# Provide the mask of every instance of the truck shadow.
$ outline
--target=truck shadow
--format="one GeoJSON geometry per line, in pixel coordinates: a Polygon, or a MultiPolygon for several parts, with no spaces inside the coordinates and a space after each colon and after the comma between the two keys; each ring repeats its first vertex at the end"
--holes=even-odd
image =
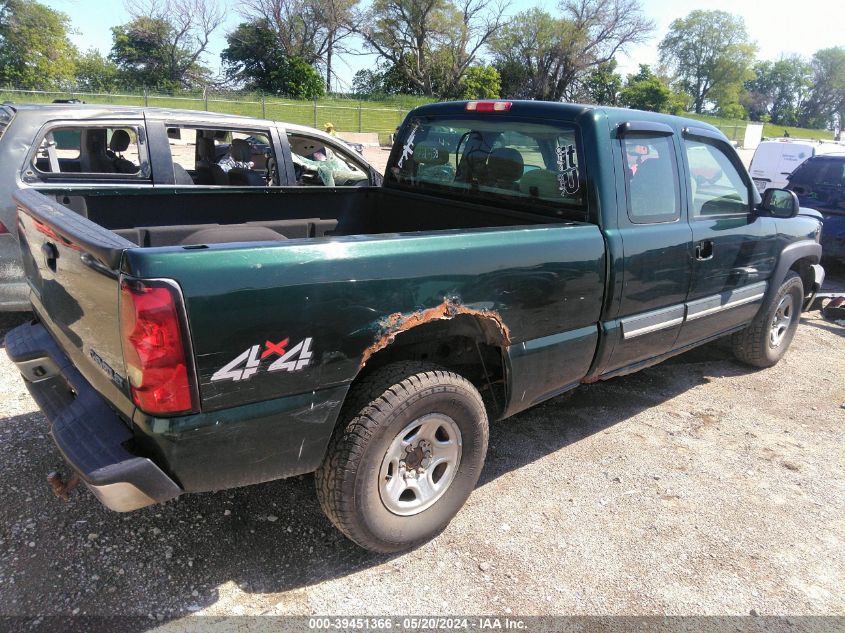
{"type": "MultiPolygon", "coordinates": [[[[6,527],[5,588],[0,595],[0,614],[68,615],[78,607],[81,615],[130,615],[139,617],[121,618],[117,630],[145,630],[210,606],[213,614],[230,614],[236,597],[251,594],[249,602],[273,613],[310,613],[308,595],[300,589],[390,562],[393,557],[368,553],[339,535],[320,511],[309,476],[222,492],[192,495],[126,515],[108,512],[84,489],[73,493],[68,504],[55,499],[44,481],[48,471],[64,468],[39,411],[0,419],[0,496],[3,500],[0,521],[6,527]]],[[[491,427],[490,452],[478,486],[484,486],[504,474],[611,427],[648,408],[717,377],[742,375],[751,371],[727,359],[724,350],[712,344],[633,375],[581,388],[491,427]]]]}

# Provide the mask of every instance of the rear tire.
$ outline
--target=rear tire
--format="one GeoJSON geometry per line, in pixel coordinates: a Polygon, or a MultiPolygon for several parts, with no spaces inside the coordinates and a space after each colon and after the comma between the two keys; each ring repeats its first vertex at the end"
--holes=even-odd
{"type": "Polygon", "coordinates": [[[356,385],[349,395],[340,426],[336,429],[323,462],[315,474],[318,499],[325,514],[342,533],[365,549],[385,553],[397,552],[417,546],[440,533],[463,505],[476,484],[484,463],[488,441],[488,424],[484,405],[476,388],[462,376],[429,364],[402,361],[379,369],[356,385]]]}
{"type": "Polygon", "coordinates": [[[734,354],[738,360],[755,367],[766,368],[775,365],[785,354],[793,338],[799,322],[804,295],[802,280],[796,272],[790,271],[771,301],[759,311],[754,320],[743,330],[732,335],[731,342],[734,354]]]}

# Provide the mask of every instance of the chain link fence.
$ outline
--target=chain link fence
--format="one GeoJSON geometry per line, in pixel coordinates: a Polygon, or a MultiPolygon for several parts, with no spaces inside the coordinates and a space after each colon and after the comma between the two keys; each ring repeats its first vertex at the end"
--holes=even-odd
{"type": "Polygon", "coordinates": [[[0,88],[0,100],[22,103],[48,103],[58,100],[77,100],[87,103],[200,110],[276,120],[310,126],[322,129],[326,123],[332,123],[336,130],[343,132],[375,132],[385,139],[400,124],[409,110],[419,103],[383,103],[359,100],[349,97],[333,96],[310,100],[287,99],[255,93],[207,91],[172,95],[162,95],[145,91],[141,93],[104,93],[71,91],[46,91],[0,88]]]}

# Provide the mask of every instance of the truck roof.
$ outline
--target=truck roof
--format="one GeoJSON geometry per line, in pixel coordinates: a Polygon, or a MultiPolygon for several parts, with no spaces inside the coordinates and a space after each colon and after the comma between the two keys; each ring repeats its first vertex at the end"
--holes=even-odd
{"type": "Polygon", "coordinates": [[[51,103],[47,104],[3,102],[0,106],[10,109],[19,115],[34,117],[36,121],[30,120],[30,124],[40,124],[53,119],[88,120],[140,117],[144,115],[168,119],[174,122],[195,123],[209,122],[223,125],[230,123],[245,125],[281,125],[288,131],[298,131],[328,137],[322,130],[281,120],[265,119],[247,116],[198,110],[121,105],[117,104],[85,104],[51,103]]]}
{"type": "Polygon", "coordinates": [[[256,121],[255,117],[197,110],[140,106],[132,106],[116,104],[58,104],[16,103],[6,102],[1,104],[19,113],[28,112],[39,112],[63,118],[77,118],[84,119],[111,118],[123,116],[138,116],[144,114],[149,114],[158,116],[175,117],[187,115],[200,116],[204,119],[235,120],[249,120],[256,121]]]}
{"type": "MultiPolygon", "coordinates": [[[[667,114],[624,108],[562,102],[519,100],[506,100],[512,103],[510,113],[545,118],[554,118],[570,121],[574,121],[592,112],[604,113],[613,124],[633,120],[674,123],[679,127],[694,127],[703,128],[722,134],[715,126],[699,120],[667,114]]],[[[452,101],[424,105],[412,110],[417,114],[448,115],[465,113],[466,101],[452,101]]],[[[504,100],[489,100],[493,101],[506,101],[504,100]]]]}

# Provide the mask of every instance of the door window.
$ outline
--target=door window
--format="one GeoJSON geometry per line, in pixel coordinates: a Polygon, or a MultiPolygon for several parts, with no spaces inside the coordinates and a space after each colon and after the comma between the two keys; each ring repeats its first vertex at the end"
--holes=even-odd
{"type": "Polygon", "coordinates": [[[44,175],[63,174],[97,174],[99,179],[104,175],[148,178],[145,146],[142,129],[136,126],[69,126],[52,128],[44,134],[31,161],[32,166],[36,172],[44,175]]]}
{"type": "Polygon", "coordinates": [[[275,156],[269,132],[265,130],[222,129],[202,129],[194,127],[168,126],[167,133],[173,166],[175,183],[179,185],[254,186],[266,186],[279,184],[275,156]]]}
{"type": "Polygon", "coordinates": [[[288,137],[297,185],[326,186],[361,186],[369,184],[369,174],[361,162],[352,157],[354,150],[345,150],[335,145],[325,143],[322,139],[288,132],[288,137]]]}
{"type": "Polygon", "coordinates": [[[690,183],[692,198],[692,217],[732,214],[745,214],[749,212],[749,190],[739,171],[727,155],[718,147],[713,144],[697,140],[687,139],[685,143],[687,160],[689,165],[690,183]]]}
{"type": "Polygon", "coordinates": [[[628,218],[635,223],[651,223],[672,222],[680,219],[680,204],[677,162],[672,137],[665,135],[645,134],[627,134],[623,140],[626,185],[628,193],[628,218]]]}

